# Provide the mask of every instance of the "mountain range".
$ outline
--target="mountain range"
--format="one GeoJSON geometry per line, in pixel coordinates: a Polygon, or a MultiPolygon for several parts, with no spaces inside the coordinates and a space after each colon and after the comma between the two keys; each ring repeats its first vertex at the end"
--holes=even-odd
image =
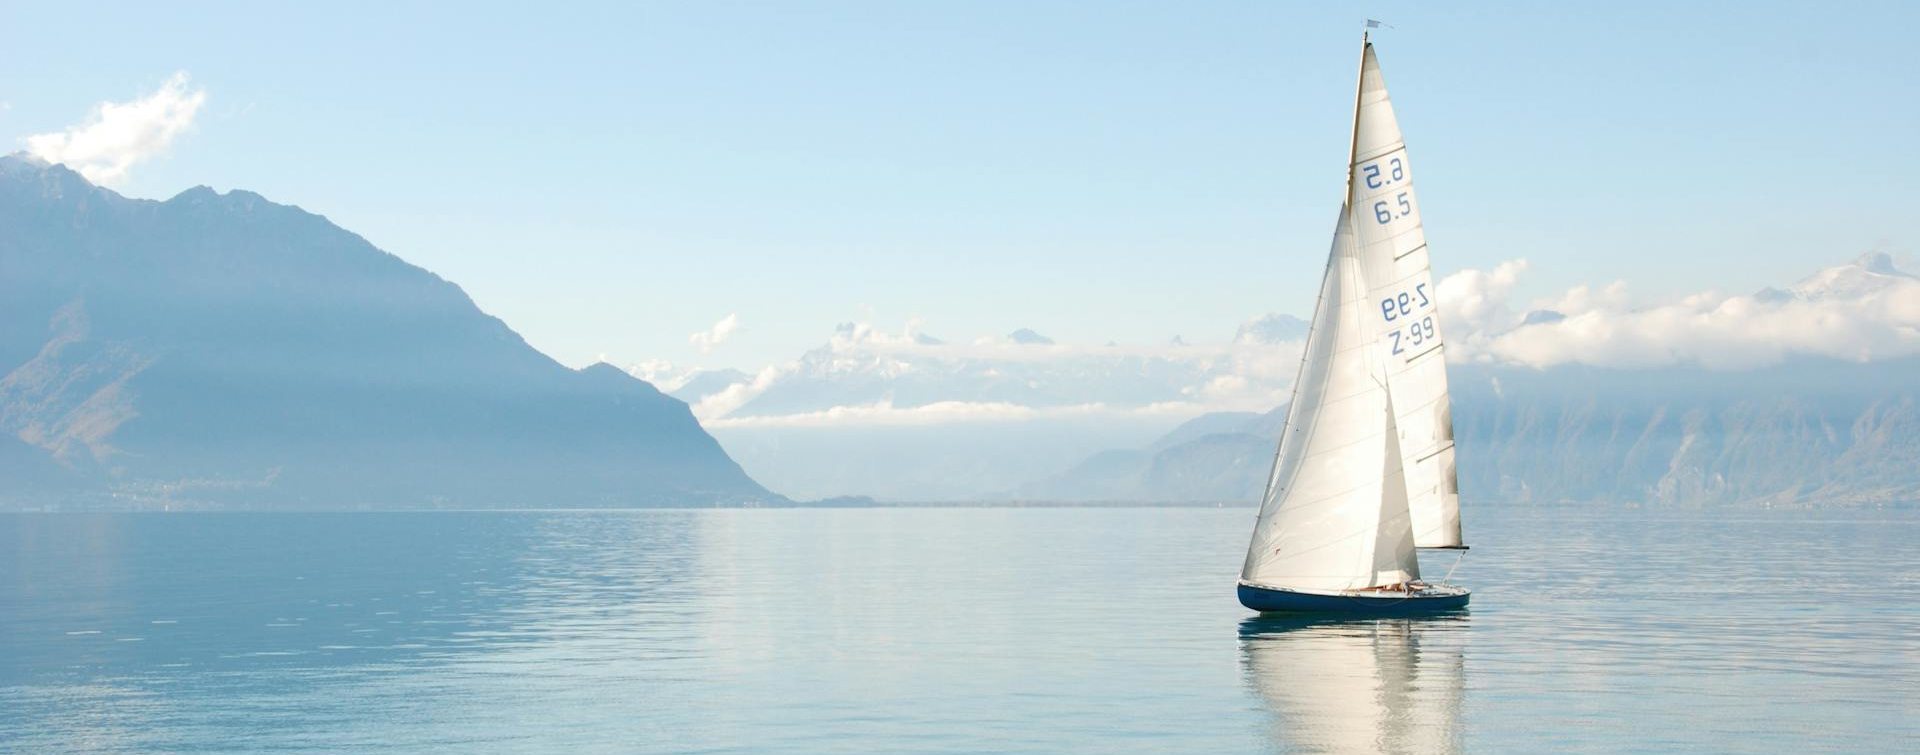
{"type": "Polygon", "coordinates": [[[608,365],[572,370],[533,349],[505,324],[479,310],[459,287],[381,250],[319,216],[243,191],[188,190],[166,201],[131,199],[93,185],[67,168],[17,154],[0,158],[0,472],[11,483],[0,490],[0,508],[164,508],[601,507],[784,501],[749,478],[699,426],[686,404],[608,365]]]}
{"type": "MultiPolygon", "coordinates": [[[[1453,369],[1458,469],[1463,500],[1522,504],[1621,503],[1673,506],[1913,506],[1920,497],[1920,359],[1870,365],[1810,358],[1749,375],[1695,369],[1625,372],[1578,366],[1545,369],[1468,366],[1453,369]]],[[[1015,488],[1006,497],[1045,500],[1255,502],[1264,488],[1285,419],[1284,407],[1265,414],[1228,412],[1201,415],[1145,447],[1102,451],[1061,472],[1015,488]]]]}

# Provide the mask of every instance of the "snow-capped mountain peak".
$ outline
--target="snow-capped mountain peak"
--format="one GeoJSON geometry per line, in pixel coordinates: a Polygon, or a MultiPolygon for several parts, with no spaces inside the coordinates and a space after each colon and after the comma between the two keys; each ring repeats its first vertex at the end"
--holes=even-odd
{"type": "MultiPolygon", "coordinates": [[[[1836,299],[1855,299],[1881,290],[1905,280],[1914,280],[1915,276],[1898,269],[1894,264],[1892,256],[1884,252],[1870,252],[1849,263],[1824,269],[1790,287],[1786,292],[1793,297],[1805,300],[1836,299]]],[[[1755,296],[1762,299],[1778,298],[1777,294],[1769,296],[1774,288],[1755,296]]]]}
{"type": "Polygon", "coordinates": [[[1021,328],[1014,331],[1007,336],[1007,340],[1015,344],[1030,345],[1052,345],[1056,342],[1051,338],[1040,334],[1029,328],[1021,328]]]}

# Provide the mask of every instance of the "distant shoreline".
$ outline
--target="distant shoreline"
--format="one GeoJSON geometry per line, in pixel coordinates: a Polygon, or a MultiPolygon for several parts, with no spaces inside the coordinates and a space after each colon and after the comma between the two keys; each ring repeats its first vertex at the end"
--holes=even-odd
{"type": "MultiPolygon", "coordinates": [[[[831,499],[816,501],[719,505],[701,504],[612,507],[572,507],[314,508],[187,507],[174,509],[156,508],[75,508],[53,506],[0,509],[0,515],[55,514],[321,514],[483,513],[634,513],[701,510],[944,509],[1234,509],[1254,513],[1258,504],[1250,501],[1066,501],[1051,500],[937,501],[882,501],[867,499],[831,499]]],[[[1920,501],[1876,502],[1776,505],[1763,504],[1696,506],[1655,505],[1608,502],[1525,502],[1477,501],[1473,508],[1484,510],[1594,511],[1647,513],[1694,512],[1750,513],[1761,512],[1831,513],[1848,512],[1920,512],[1920,501]]]]}

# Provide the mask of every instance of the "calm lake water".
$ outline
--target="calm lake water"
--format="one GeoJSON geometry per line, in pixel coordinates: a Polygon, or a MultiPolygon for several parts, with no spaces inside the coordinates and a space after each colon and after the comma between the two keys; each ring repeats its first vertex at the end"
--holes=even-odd
{"type": "MultiPolygon", "coordinates": [[[[1253,513],[1250,509],[888,509],[396,514],[0,515],[0,752],[303,751],[974,753],[1544,752],[1910,752],[1920,738],[1920,515],[1480,509],[1467,514],[1471,552],[1453,580],[1477,588],[1471,613],[1448,619],[1322,623],[1255,620],[1232,596],[1253,513]]],[[[1428,562],[1430,577],[1453,562],[1445,553],[1428,562]]]]}

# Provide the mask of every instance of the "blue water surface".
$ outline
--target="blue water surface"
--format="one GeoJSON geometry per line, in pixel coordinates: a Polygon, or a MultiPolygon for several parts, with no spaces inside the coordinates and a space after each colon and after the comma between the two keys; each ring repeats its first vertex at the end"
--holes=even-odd
{"type": "MultiPolygon", "coordinates": [[[[1235,603],[1233,586],[1253,517],[1247,508],[886,508],[603,512],[270,514],[0,514],[0,752],[795,752],[806,753],[1711,752],[1912,751],[1920,721],[1920,513],[1483,508],[1467,514],[1471,551],[1453,579],[1477,589],[1470,613],[1447,618],[1335,622],[1257,619],[1235,603]]],[[[1444,574],[1454,555],[1428,554],[1427,575],[1444,574]]]]}

